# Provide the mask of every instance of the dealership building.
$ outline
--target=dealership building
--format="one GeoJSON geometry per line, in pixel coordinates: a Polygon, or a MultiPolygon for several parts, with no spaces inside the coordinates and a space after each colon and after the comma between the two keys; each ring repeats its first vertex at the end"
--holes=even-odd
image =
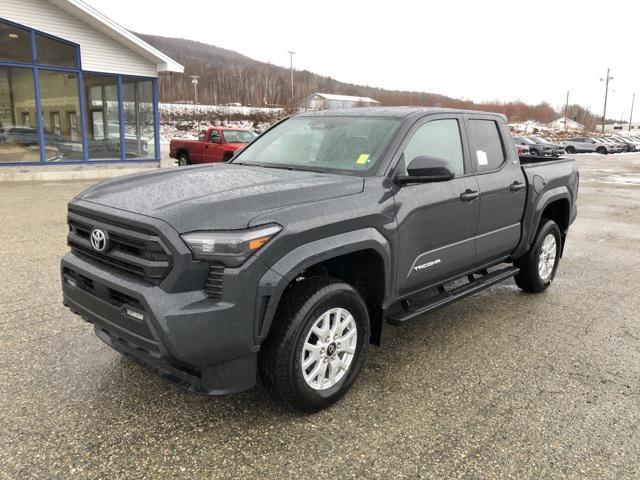
{"type": "Polygon", "coordinates": [[[158,75],[184,71],[182,66],[80,0],[0,0],[0,170],[5,166],[80,164],[115,162],[158,162],[160,158],[159,140],[158,75]]]}

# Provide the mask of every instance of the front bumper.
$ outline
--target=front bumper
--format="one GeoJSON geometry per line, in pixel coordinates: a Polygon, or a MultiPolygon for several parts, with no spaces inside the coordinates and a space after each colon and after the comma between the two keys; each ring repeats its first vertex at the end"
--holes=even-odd
{"type": "Polygon", "coordinates": [[[151,285],[112,271],[72,251],[62,259],[61,268],[63,299],[65,306],[93,324],[98,337],[113,348],[156,370],[165,377],[191,390],[209,394],[226,394],[245,390],[255,385],[258,344],[256,340],[255,318],[257,291],[255,277],[260,278],[268,269],[262,262],[250,261],[239,269],[228,269],[224,276],[224,292],[221,298],[213,299],[208,297],[200,286],[197,290],[168,292],[161,285],[151,285]]]}

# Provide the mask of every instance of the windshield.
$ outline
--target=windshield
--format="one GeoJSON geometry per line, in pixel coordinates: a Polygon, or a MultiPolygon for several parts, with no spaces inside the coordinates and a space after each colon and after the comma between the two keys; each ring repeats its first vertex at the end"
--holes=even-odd
{"type": "Polygon", "coordinates": [[[550,143],[540,137],[533,136],[535,137],[531,137],[535,142],[541,144],[545,144],[550,143]]]}
{"type": "Polygon", "coordinates": [[[526,143],[530,145],[536,145],[536,142],[530,139],[531,138],[523,137],[526,143]]]}
{"type": "Polygon", "coordinates": [[[373,169],[400,124],[400,119],[373,117],[293,117],[278,125],[261,136],[234,158],[233,163],[279,167],[305,170],[365,172],[373,169]]]}
{"type": "Polygon", "coordinates": [[[250,143],[256,138],[256,134],[250,131],[236,130],[224,130],[223,133],[226,143],[250,143]]]}

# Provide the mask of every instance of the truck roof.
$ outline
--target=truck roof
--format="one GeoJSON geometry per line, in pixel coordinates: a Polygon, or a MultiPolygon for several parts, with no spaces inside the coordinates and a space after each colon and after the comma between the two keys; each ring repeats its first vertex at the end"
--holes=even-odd
{"type": "Polygon", "coordinates": [[[395,106],[387,106],[383,107],[377,106],[375,107],[359,107],[318,111],[312,111],[300,113],[294,116],[368,116],[393,117],[402,118],[412,116],[420,116],[428,114],[451,113],[459,113],[491,115],[501,117],[506,121],[506,116],[502,114],[491,112],[459,109],[436,107],[395,106]]]}

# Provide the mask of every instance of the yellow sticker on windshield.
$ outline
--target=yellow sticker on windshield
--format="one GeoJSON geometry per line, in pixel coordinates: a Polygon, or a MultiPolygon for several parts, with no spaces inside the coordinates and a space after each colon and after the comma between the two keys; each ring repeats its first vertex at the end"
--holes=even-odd
{"type": "Polygon", "coordinates": [[[366,164],[368,160],[370,155],[368,154],[361,154],[358,158],[356,162],[358,164],[366,164]]]}

